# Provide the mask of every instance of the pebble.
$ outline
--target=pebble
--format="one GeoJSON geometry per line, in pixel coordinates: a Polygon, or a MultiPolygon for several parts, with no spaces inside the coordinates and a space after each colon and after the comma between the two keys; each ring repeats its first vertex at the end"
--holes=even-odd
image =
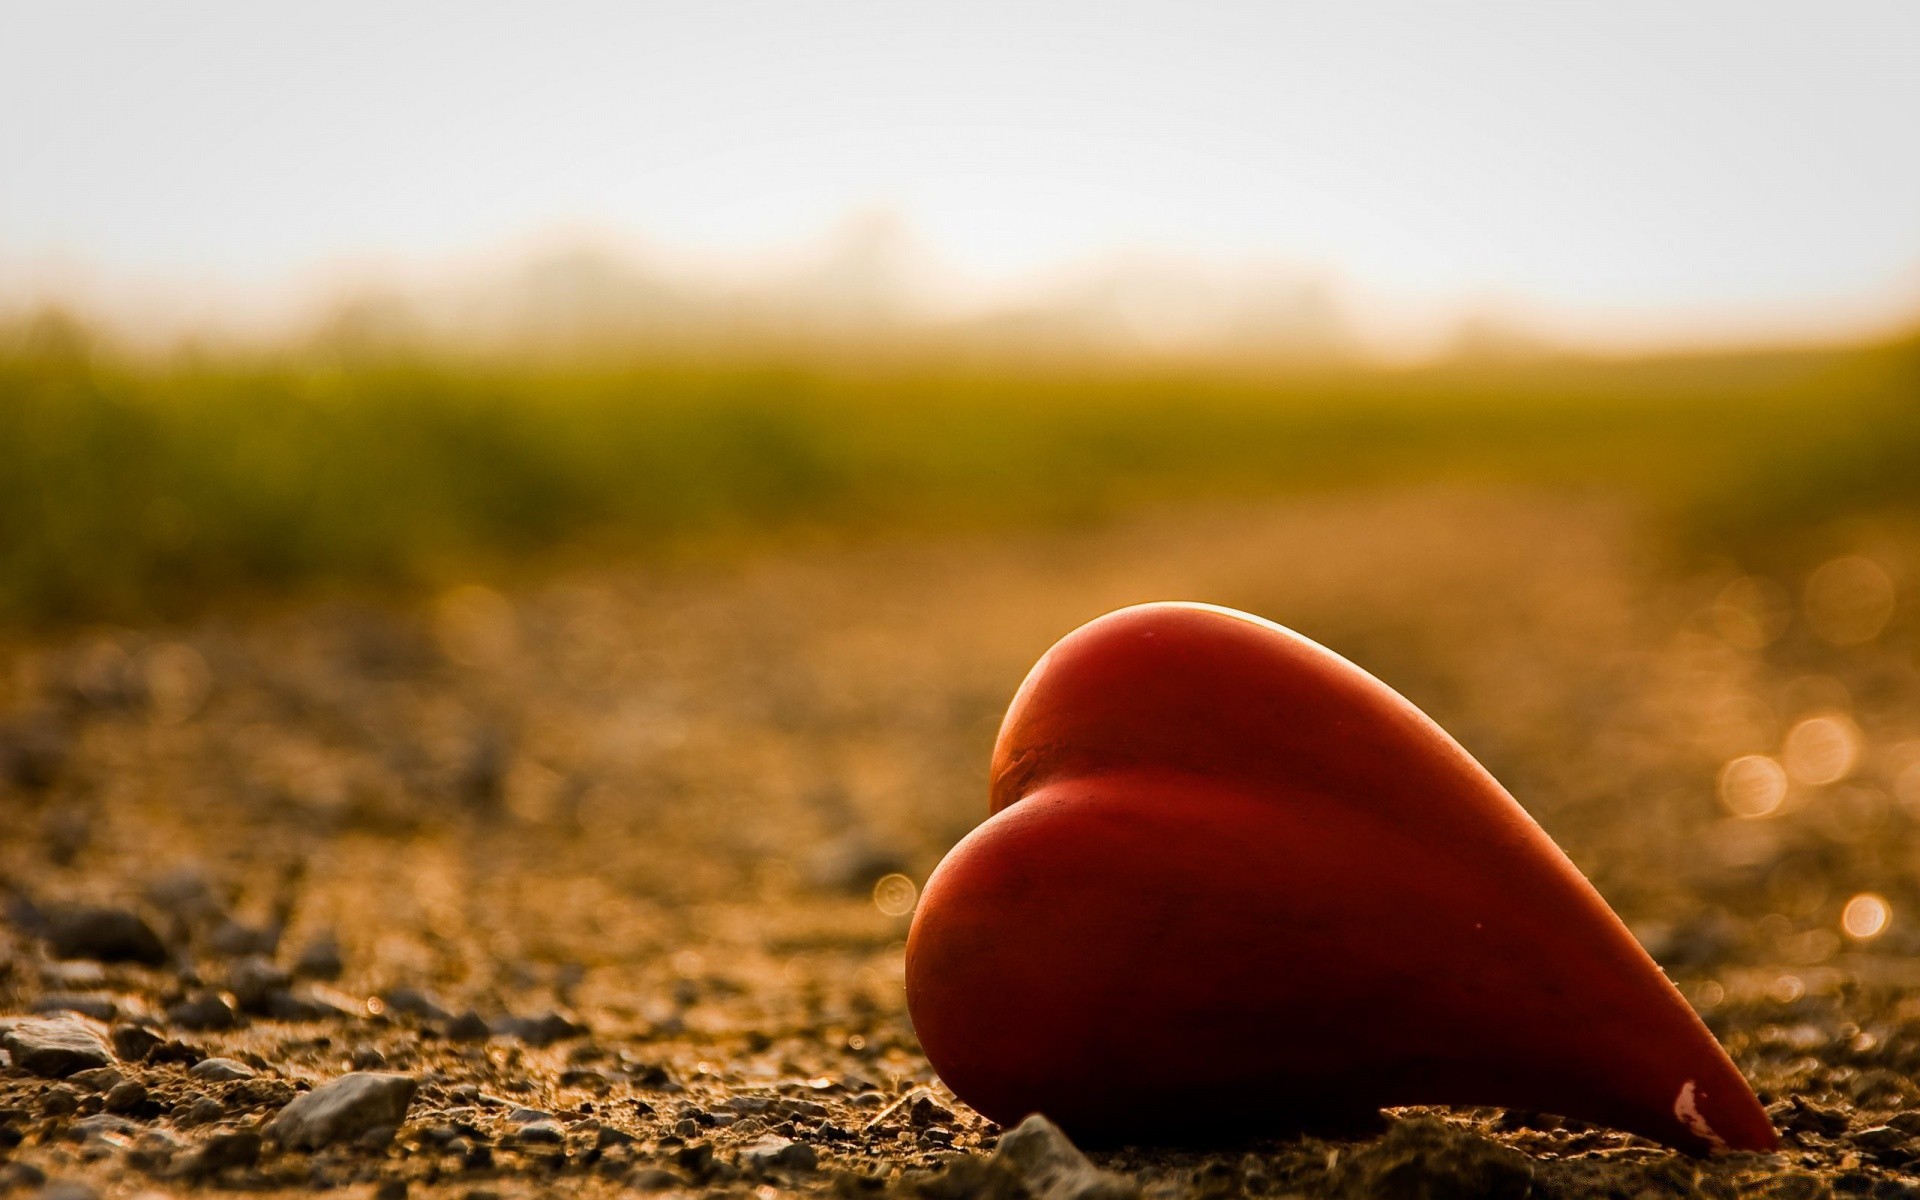
{"type": "Polygon", "coordinates": [[[92,1028],[76,1019],[56,1017],[19,1021],[0,1039],[16,1068],[41,1077],[62,1078],[87,1069],[112,1066],[114,1059],[105,1042],[92,1028]]]}
{"type": "Polygon", "coordinates": [[[318,1021],[351,1014],[309,995],[304,995],[288,990],[275,990],[268,993],[258,1011],[276,1021],[289,1022],[318,1021]]]}
{"type": "Polygon", "coordinates": [[[1139,1187],[1129,1178],[1096,1168],[1052,1121],[1036,1113],[1000,1136],[991,1164],[1013,1177],[1034,1200],[1128,1200],[1139,1195],[1139,1187]]]}
{"type": "Polygon", "coordinates": [[[409,1076],[379,1073],[352,1073],[338,1078],[290,1102],[266,1127],[268,1134],[289,1149],[316,1149],[341,1142],[352,1141],[384,1128],[390,1131],[402,1124],[417,1087],[417,1081],[409,1076]]]}
{"type": "Polygon", "coordinates": [[[1906,1145],[1911,1140],[1911,1135],[1899,1129],[1884,1125],[1862,1130],[1851,1135],[1851,1141],[1860,1146],[1873,1150],[1892,1149],[1906,1145]]]}
{"type": "Polygon", "coordinates": [[[51,990],[80,992],[100,990],[108,984],[107,970],[99,963],[85,960],[69,961],[51,961],[42,965],[40,972],[43,983],[51,990]]]}
{"type": "MultiPolygon", "coordinates": [[[[1360,1196],[1391,1194],[1426,1196],[1473,1196],[1491,1200],[1521,1200],[1539,1193],[1534,1176],[1534,1159],[1469,1131],[1431,1117],[1395,1121],[1381,1138],[1339,1159],[1328,1176],[1328,1190],[1335,1195],[1360,1196]]],[[[1693,1167],[1685,1167],[1686,1191],[1692,1191],[1693,1167]]]]}
{"type": "Polygon", "coordinates": [[[79,1111],[79,1093],[72,1088],[62,1085],[57,1085],[48,1089],[41,1097],[41,1107],[43,1112],[50,1116],[63,1116],[79,1111]]]}
{"type": "Polygon", "coordinates": [[[241,1010],[259,1015],[270,1015],[270,1004],[273,996],[287,988],[291,981],[289,973],[266,958],[258,955],[249,955],[234,962],[227,971],[226,985],[241,1010]]]}
{"type": "Polygon", "coordinates": [[[65,959],[86,959],[102,962],[131,962],[154,966],[164,965],[169,960],[166,946],[145,919],[128,909],[107,906],[69,905],[48,909],[46,938],[54,956],[65,959]]]}
{"type": "Polygon", "coordinates": [[[165,1040],[162,1036],[150,1029],[140,1025],[125,1024],[114,1026],[109,1033],[115,1054],[124,1062],[135,1063],[144,1060],[151,1051],[165,1040]]]}
{"type": "Polygon", "coordinates": [[[150,1127],[140,1135],[128,1156],[128,1164],[136,1169],[157,1174],[166,1168],[177,1155],[189,1148],[189,1144],[175,1133],[163,1127],[150,1127]]]}
{"type": "Polygon", "coordinates": [[[345,970],[338,942],[332,936],[322,936],[311,941],[304,946],[294,960],[292,972],[296,977],[330,980],[337,980],[345,970]]]}
{"type": "Polygon", "coordinates": [[[140,1082],[128,1080],[116,1085],[107,1092],[104,1101],[105,1110],[110,1113],[127,1114],[139,1112],[147,1106],[150,1099],[148,1091],[140,1082]]]}
{"type": "Polygon", "coordinates": [[[237,1025],[237,1014],[224,997],[218,993],[202,990],[165,1009],[168,1023],[179,1028],[195,1031],[212,1031],[229,1029],[237,1025]]]}
{"type": "Polygon", "coordinates": [[[739,1166],[754,1170],[786,1169],[808,1171],[817,1168],[818,1160],[816,1151],[810,1145],[775,1135],[767,1135],[741,1148],[738,1157],[739,1166]]]}
{"type": "Polygon", "coordinates": [[[487,1040],[491,1031],[485,1020],[475,1011],[467,1010],[449,1024],[445,1032],[446,1038],[458,1042],[478,1042],[487,1040]]]}
{"type": "Polygon", "coordinates": [[[228,1167],[249,1167],[259,1160],[263,1140],[257,1131],[247,1129],[214,1133],[180,1161],[173,1173],[178,1177],[191,1180],[205,1179],[228,1167]]]}
{"type": "Polygon", "coordinates": [[[433,1020],[446,1020],[452,1015],[427,994],[414,988],[402,987],[385,992],[381,997],[389,1013],[433,1020]]]}
{"type": "Polygon", "coordinates": [[[235,1059],[220,1057],[215,1057],[202,1060],[190,1069],[189,1074],[196,1079],[208,1082],[228,1082],[256,1078],[258,1073],[251,1067],[235,1059]]]}
{"type": "Polygon", "coordinates": [[[73,1123],[71,1132],[83,1139],[91,1139],[107,1134],[131,1137],[141,1132],[138,1126],[121,1116],[102,1113],[83,1117],[73,1123]]]}
{"type": "Polygon", "coordinates": [[[91,1092],[106,1092],[125,1080],[125,1076],[113,1067],[97,1067],[73,1073],[69,1078],[70,1082],[91,1092]]]}
{"type": "Polygon", "coordinates": [[[103,1022],[111,1022],[118,1014],[118,1005],[112,996],[79,994],[56,994],[45,995],[32,1004],[32,1011],[39,1014],[71,1013],[81,1015],[103,1022]]]}
{"type": "Polygon", "coordinates": [[[543,1047],[558,1041],[587,1035],[590,1031],[587,1026],[573,1021],[558,1013],[551,1012],[535,1017],[504,1016],[493,1023],[491,1032],[503,1036],[515,1037],[530,1046],[543,1047]]]}
{"type": "Polygon", "coordinates": [[[221,914],[222,908],[213,888],[201,871],[192,867],[183,867],[156,878],[145,888],[145,897],[155,908],[189,923],[203,922],[221,914]]]}
{"type": "Polygon", "coordinates": [[[271,957],[277,949],[280,935],[278,927],[252,927],[228,918],[218,924],[207,938],[207,948],[215,954],[225,957],[260,956],[271,957]]]}
{"type": "Polygon", "coordinates": [[[565,1131],[556,1120],[549,1118],[532,1121],[520,1126],[512,1136],[515,1141],[524,1144],[565,1144],[565,1131]]]}

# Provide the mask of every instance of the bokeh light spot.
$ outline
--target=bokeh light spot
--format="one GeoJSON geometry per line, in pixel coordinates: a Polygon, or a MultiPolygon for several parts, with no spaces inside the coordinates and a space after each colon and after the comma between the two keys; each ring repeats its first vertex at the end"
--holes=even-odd
{"type": "Polygon", "coordinates": [[[891,917],[905,916],[912,912],[918,900],[918,887],[910,877],[899,873],[891,873],[881,878],[875,885],[873,892],[873,902],[880,912],[891,917]]]}
{"type": "Polygon", "coordinates": [[[1804,605],[1808,622],[1817,636],[1836,646],[1858,645],[1875,639],[1885,627],[1895,609],[1896,586],[1885,568],[1871,559],[1856,555],[1833,559],[1816,569],[1805,586],[1804,605]]]}
{"type": "Polygon", "coordinates": [[[1861,737],[1858,729],[1851,719],[1841,714],[1826,714],[1802,719],[1789,730],[1783,747],[1782,760],[1787,774],[1797,782],[1815,785],[1831,784],[1845,778],[1853,769],[1859,757],[1861,737]]]}
{"type": "Polygon", "coordinates": [[[1745,755],[1729,761],[1721,771],[1718,783],[1718,794],[1723,805],[1737,817],[1758,818],[1769,816],[1778,810],[1786,798],[1788,784],[1786,772],[1772,759],[1763,755],[1745,755]]]}
{"type": "Polygon", "coordinates": [[[1882,934],[1890,924],[1892,913],[1889,903],[1882,897],[1873,893],[1861,893],[1852,897],[1844,907],[1841,919],[1841,927],[1847,935],[1857,940],[1869,940],[1882,934]]]}

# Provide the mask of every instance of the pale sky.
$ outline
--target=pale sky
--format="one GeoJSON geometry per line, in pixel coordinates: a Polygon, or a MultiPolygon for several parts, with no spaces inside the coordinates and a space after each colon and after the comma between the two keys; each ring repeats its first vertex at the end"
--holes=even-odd
{"type": "Polygon", "coordinates": [[[58,264],[148,286],[259,285],[305,277],[338,261],[450,262],[568,227],[589,227],[683,254],[756,255],[807,242],[855,211],[897,212],[938,257],[974,282],[1011,283],[1113,253],[1144,250],[1217,265],[1269,260],[1327,274],[1380,303],[1515,307],[1576,336],[1658,339],[1663,329],[1735,334],[1882,322],[1920,311],[1920,3],[1164,3],[803,3],[233,3],[0,0],[0,267],[20,286],[58,264]]]}

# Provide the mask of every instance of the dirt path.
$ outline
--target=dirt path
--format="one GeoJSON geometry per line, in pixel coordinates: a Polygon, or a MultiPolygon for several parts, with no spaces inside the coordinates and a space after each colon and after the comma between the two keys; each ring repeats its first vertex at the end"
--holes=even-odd
{"type": "Polygon", "coordinates": [[[1535,1194],[1669,1194],[1767,1175],[1776,1195],[1899,1194],[1917,1154],[1920,1005],[1902,999],[1920,937],[1913,830],[1920,807],[1920,679],[1905,611],[1856,642],[1881,586],[1913,566],[1895,547],[1797,607],[1797,594],[1707,571],[1678,575],[1618,507],[1566,496],[1426,492],[1144,514],[1101,529],[795,550],[750,561],[585,573],[502,594],[466,587],[413,610],[323,604],[170,630],[100,631],[0,650],[0,880],[12,893],[0,940],[0,1013],[81,1008],[109,1026],[150,1018],[166,1041],[151,1059],[61,1081],[0,1070],[0,1191],[67,1184],[113,1196],[219,1187],[297,1191],[342,1184],[473,1198],[663,1188],[735,1193],[961,1187],[916,1177],[997,1133],[943,1092],[916,1049],[899,984],[912,887],[983,813],[987,753],[1001,711],[1027,667],[1058,635],[1112,607],[1152,598],[1202,598],[1271,616],[1339,650],[1425,706],[1527,803],[1674,974],[1762,1091],[1790,1139],[1780,1156],[1696,1164],[1623,1137],[1528,1114],[1450,1114],[1442,1127],[1405,1119],[1383,1139],[1336,1145],[1291,1139],[1214,1152],[1122,1151],[1105,1159],[1155,1193],[1363,1192],[1404,1157],[1426,1164],[1435,1195],[1478,1194],[1531,1178],[1535,1194]],[[399,1128],[307,1154],[245,1138],[298,1091],[356,1069],[407,1073],[419,1086],[399,1128]],[[90,936],[78,903],[128,908],[164,941],[164,964],[54,960],[53,939],[90,936]],[[1724,764],[1784,749],[1795,779],[1780,798],[1754,761],[1720,794],[1724,764]],[[1868,940],[1847,935],[1842,913],[1862,893],[1884,900],[1892,920],[1868,940]],[[189,1070],[195,1056],[236,1059],[246,1079],[189,1070]],[[1779,807],[1758,820],[1731,816],[1727,804],[1779,807]]]}

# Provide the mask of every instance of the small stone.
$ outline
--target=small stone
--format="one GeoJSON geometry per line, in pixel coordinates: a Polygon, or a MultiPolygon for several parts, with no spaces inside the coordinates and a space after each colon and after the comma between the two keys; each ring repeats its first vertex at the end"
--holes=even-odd
{"type": "Polygon", "coordinates": [[[513,1135],[514,1140],[522,1144],[565,1144],[565,1131],[556,1120],[548,1118],[529,1122],[519,1127],[513,1135]]]}
{"type": "Polygon", "coordinates": [[[1903,1146],[1912,1140],[1909,1133],[1889,1125],[1882,1125],[1863,1130],[1851,1135],[1851,1140],[1857,1145],[1874,1150],[1885,1150],[1903,1146]]]}
{"type": "Polygon", "coordinates": [[[202,871],[192,867],[184,867],[157,878],[145,888],[145,897],[150,904],[161,911],[189,923],[199,923],[221,914],[222,905],[202,871]]]}
{"type": "Polygon", "coordinates": [[[647,1192],[672,1190],[684,1186],[685,1181],[679,1176],[670,1171],[656,1167],[643,1167],[634,1170],[625,1177],[625,1185],[630,1189],[647,1192]]]}
{"type": "Polygon", "coordinates": [[[208,936],[207,948],[216,955],[235,958],[254,955],[271,957],[277,949],[280,933],[277,927],[252,927],[229,918],[220,922],[208,936]]]}
{"type": "Polygon", "coordinates": [[[118,1084],[108,1091],[104,1100],[104,1107],[107,1112],[124,1115],[138,1112],[145,1108],[149,1101],[149,1092],[140,1082],[128,1080],[118,1084]]]}
{"type": "Polygon", "coordinates": [[[203,990],[166,1009],[168,1023],[180,1028],[196,1031],[212,1031],[229,1029],[237,1025],[237,1015],[225,998],[218,993],[203,990]]]}
{"type": "Polygon", "coordinates": [[[294,1099],[298,1094],[291,1084],[279,1079],[261,1077],[242,1081],[226,1089],[222,1098],[231,1105],[246,1108],[279,1108],[294,1099]]]}
{"type": "Polygon", "coordinates": [[[207,1178],[228,1167],[248,1167],[258,1161],[262,1147],[262,1140],[259,1134],[251,1129],[216,1133],[210,1136],[179,1164],[174,1173],[181,1178],[195,1180],[207,1178]]]}
{"type": "Polygon", "coordinates": [[[515,1037],[530,1046],[543,1047],[558,1041],[587,1035],[590,1031],[587,1026],[573,1021],[558,1013],[551,1012],[535,1017],[528,1018],[505,1016],[492,1025],[492,1032],[505,1036],[515,1037]]]}
{"type": "Polygon", "coordinates": [[[46,939],[54,955],[64,959],[87,959],[102,962],[132,962],[155,966],[164,965],[169,957],[164,943],[144,919],[130,910],[106,906],[72,905],[53,908],[46,913],[47,925],[46,939]]]}
{"type": "Polygon", "coordinates": [[[275,990],[267,994],[260,1008],[261,1014],[276,1021],[297,1022],[322,1020],[343,1015],[336,1009],[317,1001],[288,990],[275,990]]]}
{"type": "Polygon", "coordinates": [[[104,1041],[91,1027],[74,1018],[45,1018],[19,1021],[0,1040],[16,1068],[41,1077],[62,1078],[83,1070],[111,1066],[114,1060],[104,1041]]]}
{"type": "Polygon", "coordinates": [[[1822,1105],[1796,1096],[1769,1109],[1769,1115],[1780,1125],[1791,1131],[1835,1137],[1845,1133],[1849,1126],[1849,1118],[1844,1110],[1822,1105]]]}
{"type": "Polygon", "coordinates": [[[56,1085],[45,1092],[41,1099],[41,1109],[48,1116],[66,1116],[79,1110],[79,1093],[72,1088],[62,1085],[56,1085]]]}
{"type": "Polygon", "coordinates": [[[1139,1195],[1139,1188],[1131,1179],[1096,1168],[1052,1121],[1035,1113],[1001,1136],[991,1161],[1016,1178],[1035,1200],[1128,1200],[1139,1195]]]}
{"type": "Polygon", "coordinates": [[[146,1130],[139,1136],[127,1159],[129,1165],[136,1169],[155,1174],[163,1172],[178,1155],[190,1149],[190,1145],[175,1133],[163,1127],[153,1127],[146,1130]]]}
{"type": "Polygon", "coordinates": [[[169,1039],[152,1048],[147,1054],[145,1062],[152,1065],[174,1063],[189,1066],[197,1063],[207,1056],[192,1046],[179,1040],[169,1039]]]}
{"type": "Polygon", "coordinates": [[[743,1168],[760,1171],[779,1169],[810,1171],[817,1167],[818,1159],[816,1151],[810,1145],[775,1135],[768,1135],[742,1147],[737,1160],[743,1168]]]}
{"type": "Polygon", "coordinates": [[[383,994],[382,998],[388,1011],[393,1014],[436,1020],[446,1020],[451,1014],[425,993],[413,988],[402,987],[393,989],[383,994]]]}
{"type": "Polygon", "coordinates": [[[32,1011],[38,1014],[70,1013],[85,1016],[104,1023],[112,1021],[118,1014],[118,1005],[111,996],[57,993],[41,997],[32,1004],[32,1011]]]}
{"type": "Polygon", "coordinates": [[[395,1128],[403,1121],[418,1084],[415,1079],[400,1074],[354,1073],[340,1077],[289,1103],[267,1126],[267,1133],[289,1149],[318,1149],[338,1142],[349,1141],[379,1127],[395,1128]]]}
{"type": "Polygon", "coordinates": [[[274,994],[284,990],[291,982],[290,974],[263,956],[251,955],[237,960],[227,971],[227,987],[241,1010],[259,1015],[270,1015],[269,1003],[274,994]]]}
{"type": "Polygon", "coordinates": [[[332,936],[322,936],[308,943],[295,958],[292,970],[296,977],[330,980],[337,980],[345,970],[338,942],[332,936]]]}
{"type": "Polygon", "coordinates": [[[450,1022],[446,1030],[446,1037],[450,1040],[460,1042],[478,1042],[487,1040],[492,1033],[485,1020],[475,1011],[468,1010],[450,1022]]]}
{"type": "Polygon", "coordinates": [[[184,1126],[199,1126],[212,1124],[221,1120],[226,1116],[226,1111],[220,1103],[210,1097],[201,1096],[188,1106],[187,1111],[178,1118],[178,1123],[184,1126]]]}
{"type": "Polygon", "coordinates": [[[81,1118],[73,1123],[69,1132],[83,1139],[93,1139],[108,1134],[131,1137],[141,1132],[138,1126],[118,1115],[100,1113],[81,1118]]]}
{"type": "Polygon", "coordinates": [[[77,1072],[67,1078],[69,1082],[89,1092],[99,1093],[108,1091],[119,1083],[124,1081],[125,1077],[120,1071],[111,1067],[100,1067],[77,1072]]]}
{"type": "Polygon", "coordinates": [[[909,1122],[915,1129],[924,1129],[932,1125],[951,1126],[955,1119],[953,1112],[940,1104],[925,1093],[915,1098],[908,1109],[909,1122]]]}
{"type": "Polygon", "coordinates": [[[191,1068],[189,1073],[192,1077],[207,1082],[229,1082],[255,1078],[258,1073],[251,1067],[235,1059],[220,1057],[206,1058],[191,1068]]]}
{"type": "Polygon", "coordinates": [[[1537,1194],[1531,1158],[1469,1131],[1431,1118],[1396,1121],[1379,1140],[1339,1160],[1328,1177],[1329,1193],[1343,1197],[1373,1197],[1386,1193],[1423,1196],[1470,1196],[1487,1200],[1519,1200],[1537,1194]]]}
{"type": "Polygon", "coordinates": [[[42,980],[50,990],[81,992],[100,990],[108,984],[107,970],[100,963],[86,960],[68,961],[49,961],[42,966],[40,972],[42,980]]]}
{"type": "Polygon", "coordinates": [[[124,1062],[137,1063],[145,1059],[149,1052],[166,1040],[161,1035],[143,1026],[130,1024],[125,1024],[112,1027],[110,1036],[115,1054],[124,1062]]]}
{"type": "Polygon", "coordinates": [[[636,1140],[632,1134],[609,1125],[600,1124],[596,1132],[596,1148],[602,1149],[633,1144],[636,1140]]]}
{"type": "Polygon", "coordinates": [[[531,1124],[537,1122],[554,1120],[554,1114],[545,1111],[522,1106],[512,1107],[506,1117],[509,1123],[520,1125],[531,1124]]]}

